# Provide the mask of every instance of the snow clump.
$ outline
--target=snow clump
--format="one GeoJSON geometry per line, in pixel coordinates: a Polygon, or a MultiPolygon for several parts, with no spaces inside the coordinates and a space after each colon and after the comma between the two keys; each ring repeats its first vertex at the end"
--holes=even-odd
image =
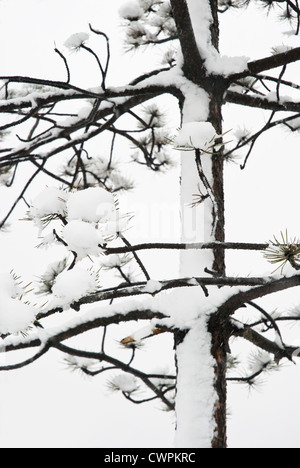
{"type": "Polygon", "coordinates": [[[71,50],[78,50],[89,38],[89,34],[82,32],[80,33],[76,33],[72,35],[66,40],[64,44],[65,46],[66,47],[71,50]]]}
{"type": "Polygon", "coordinates": [[[99,244],[103,244],[103,240],[98,230],[91,224],[87,222],[79,220],[73,220],[66,225],[63,229],[63,237],[67,245],[68,250],[76,253],[78,257],[78,261],[90,255],[99,255],[100,251],[99,244]]]}
{"type": "Polygon", "coordinates": [[[137,1],[130,1],[120,7],[119,12],[120,16],[123,18],[131,21],[140,19],[143,16],[144,12],[143,10],[137,1]]]}
{"type": "Polygon", "coordinates": [[[95,292],[97,288],[97,280],[96,275],[91,273],[91,272],[77,266],[76,266],[71,270],[66,270],[59,274],[56,278],[52,288],[52,292],[55,297],[65,304],[69,304],[80,299],[88,294],[95,292]]]}
{"type": "Polygon", "coordinates": [[[120,391],[131,394],[132,393],[136,391],[137,391],[138,387],[136,379],[134,376],[123,374],[121,374],[116,376],[110,381],[109,382],[109,387],[113,389],[113,390],[120,391]]]}
{"type": "Polygon", "coordinates": [[[153,280],[149,280],[146,285],[144,289],[144,291],[149,293],[152,294],[157,293],[162,290],[162,285],[160,282],[153,280]]]}
{"type": "Polygon", "coordinates": [[[29,213],[30,218],[39,223],[40,219],[44,218],[44,217],[55,214],[64,216],[66,212],[66,204],[69,194],[62,189],[54,187],[46,187],[40,194],[35,197],[31,204],[31,207],[29,213]]]}
{"type": "Polygon", "coordinates": [[[12,333],[17,333],[25,330],[33,323],[36,314],[34,308],[24,303],[20,300],[24,292],[17,284],[10,274],[6,273],[2,273],[0,276],[0,335],[12,333]]]}
{"type": "Polygon", "coordinates": [[[179,148],[183,148],[189,150],[199,149],[203,151],[208,150],[213,145],[214,141],[217,136],[216,131],[213,126],[210,122],[191,122],[183,125],[178,134],[175,140],[175,146],[179,148]]]}
{"type": "Polygon", "coordinates": [[[96,188],[90,188],[73,193],[70,196],[67,203],[68,217],[69,221],[76,220],[81,220],[86,222],[95,223],[101,222],[104,223],[112,219],[112,218],[115,213],[115,204],[113,195],[105,189],[94,187],[96,188]]]}

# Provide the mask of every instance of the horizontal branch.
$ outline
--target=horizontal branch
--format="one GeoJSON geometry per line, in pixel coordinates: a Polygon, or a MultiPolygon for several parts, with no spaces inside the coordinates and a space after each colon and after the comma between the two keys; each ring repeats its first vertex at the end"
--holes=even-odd
{"type": "MultiPolygon", "coordinates": [[[[3,366],[0,370],[9,370],[21,368],[35,361],[51,348],[59,348],[62,342],[97,328],[129,321],[161,319],[168,318],[158,310],[152,310],[146,303],[144,310],[142,305],[135,309],[132,303],[125,303],[120,306],[105,306],[99,309],[92,310],[83,315],[77,317],[61,328],[40,330],[26,337],[8,337],[3,340],[0,348],[0,352],[7,352],[38,347],[42,347],[33,357],[19,363],[8,366],[3,366]]],[[[255,286],[245,291],[240,291],[231,297],[216,309],[216,314],[223,319],[230,316],[236,310],[247,302],[259,297],[300,285],[300,274],[292,277],[275,280],[271,277],[262,278],[210,278],[212,277],[181,279],[160,282],[161,288],[157,293],[164,290],[181,287],[197,287],[205,285],[230,286],[255,286]]],[[[137,285],[108,290],[84,298],[71,306],[78,311],[81,305],[121,297],[126,297],[134,295],[149,294],[146,287],[146,282],[137,285]]],[[[286,357],[290,358],[290,353],[295,352],[294,348],[287,347],[283,349],[277,344],[265,339],[248,327],[243,328],[232,325],[232,332],[247,339],[263,349],[273,353],[278,358],[286,357]]],[[[38,320],[42,320],[43,316],[41,314],[38,320]]]]}
{"type": "MultiPolygon", "coordinates": [[[[108,307],[101,311],[100,316],[92,311],[79,319],[71,322],[64,330],[52,330],[52,337],[57,341],[63,341],[70,338],[93,329],[135,320],[150,320],[156,318],[161,319],[166,317],[158,310],[150,310],[149,307],[134,309],[131,303],[126,306],[127,312],[122,309],[122,314],[108,307]]],[[[279,290],[284,288],[290,286],[293,280],[294,286],[300,284],[300,276],[290,278],[284,278],[280,280],[275,280],[271,277],[248,277],[244,278],[226,277],[209,277],[176,279],[167,281],[161,281],[157,293],[164,291],[182,287],[193,287],[220,286],[239,287],[243,286],[254,287],[248,291],[251,295],[252,290],[254,296],[258,296],[262,288],[275,289],[279,290]]],[[[87,296],[72,304],[71,308],[79,311],[82,305],[96,303],[113,299],[130,297],[149,294],[154,295],[147,290],[147,282],[142,282],[136,284],[107,289],[87,296]]],[[[40,346],[42,342],[37,333],[33,336],[15,340],[7,337],[0,348],[0,352],[4,350],[9,351],[40,346]]],[[[63,311],[63,309],[56,308],[38,316],[38,320],[42,320],[43,318],[55,313],[63,311]]],[[[243,297],[243,291],[233,296],[233,305],[238,302],[238,298],[243,297]]],[[[241,299],[239,303],[242,304],[252,299],[247,296],[245,300],[241,299]]],[[[217,312],[221,312],[223,307],[228,310],[227,306],[221,305],[217,312]]],[[[49,339],[51,342],[51,335],[49,339]]]]}
{"type": "Polygon", "coordinates": [[[265,71],[283,66],[292,63],[296,62],[300,60],[300,46],[282,53],[276,54],[260,59],[253,61],[247,63],[247,69],[240,73],[233,74],[228,78],[232,81],[249,76],[249,74],[257,74],[265,71]]]}
{"type": "Polygon", "coordinates": [[[259,348],[269,353],[274,355],[275,359],[278,361],[285,357],[291,360],[293,356],[293,353],[299,349],[298,347],[287,346],[283,348],[276,343],[270,340],[257,332],[250,327],[246,326],[245,328],[240,328],[234,327],[234,333],[233,331],[234,336],[241,337],[250,342],[259,348]]]}
{"type": "Polygon", "coordinates": [[[146,243],[130,246],[132,247],[123,247],[105,248],[105,253],[109,255],[110,254],[120,254],[139,251],[144,250],[203,250],[219,248],[223,248],[227,250],[266,250],[270,245],[266,243],[248,243],[226,242],[210,242],[208,243],[146,243]]]}
{"type": "MultiPolygon", "coordinates": [[[[106,120],[102,125],[97,125],[96,128],[88,132],[84,132],[75,138],[71,139],[70,135],[77,132],[81,129],[85,129],[87,125],[93,124],[87,119],[82,119],[75,124],[68,127],[49,129],[42,137],[38,137],[30,142],[7,153],[0,157],[0,163],[7,162],[10,164],[20,162],[20,158],[26,157],[25,160],[32,159],[32,152],[60,139],[67,139],[67,142],[50,150],[42,155],[43,159],[47,159],[60,153],[86,141],[90,140],[102,133],[116,121],[121,116],[134,107],[144,103],[155,96],[151,94],[148,95],[139,95],[128,98],[118,105],[114,106],[111,104],[100,110],[96,114],[93,119],[94,123],[102,119],[107,119],[108,116],[111,116],[110,120],[106,120]]],[[[1,103],[0,110],[1,112],[1,103]]]]}
{"type": "Polygon", "coordinates": [[[280,101],[280,102],[268,99],[268,97],[254,96],[247,94],[243,94],[236,92],[228,91],[225,97],[225,101],[228,103],[251,107],[273,111],[279,111],[300,112],[300,102],[286,101],[280,101]]]}
{"type": "Polygon", "coordinates": [[[218,309],[217,314],[224,317],[228,317],[244,305],[244,304],[267,295],[286,290],[300,285],[300,275],[296,274],[296,275],[289,277],[284,277],[280,279],[276,280],[272,280],[266,281],[263,285],[240,292],[232,296],[221,305],[218,309]]]}
{"type": "Polygon", "coordinates": [[[295,48],[282,53],[272,55],[265,58],[253,61],[248,63],[248,68],[250,72],[256,74],[268,70],[280,67],[300,60],[300,47],[295,48]]]}
{"type": "MultiPolygon", "coordinates": [[[[0,101],[0,113],[7,113],[24,108],[33,107],[37,105],[40,107],[47,106],[54,103],[76,99],[99,99],[103,101],[107,101],[114,99],[133,96],[152,95],[152,97],[163,94],[172,94],[182,101],[182,94],[179,88],[175,85],[173,77],[165,83],[171,83],[167,85],[151,83],[145,84],[141,81],[135,85],[131,85],[120,87],[108,88],[104,90],[101,88],[96,88],[84,89],[77,87],[65,82],[46,80],[35,78],[19,76],[0,76],[0,81],[27,84],[34,84],[38,86],[45,86],[53,88],[53,91],[46,90],[41,92],[33,92],[34,95],[30,94],[23,97],[8,99],[0,101]]],[[[166,74],[169,72],[163,69],[156,74],[162,73],[166,74]]],[[[147,79],[147,75],[145,75],[145,80],[147,79]]]]}
{"type": "MultiPolygon", "coordinates": [[[[109,316],[101,316],[91,317],[87,312],[85,322],[83,317],[79,320],[71,321],[68,327],[63,330],[58,329],[48,330],[49,335],[48,342],[51,346],[51,341],[61,342],[73,337],[77,336],[94,329],[124,322],[140,320],[151,320],[155,318],[161,319],[165,317],[162,313],[148,309],[142,310],[138,309],[136,310],[132,310],[125,314],[123,313],[116,313],[109,316]]],[[[5,339],[0,347],[0,352],[8,352],[23,349],[38,347],[42,345],[42,340],[37,332],[31,336],[26,337],[23,339],[16,339],[9,337],[5,339]]],[[[51,314],[46,314],[45,317],[49,315],[51,314]]],[[[38,318],[41,320],[42,316],[38,318]]]]}
{"type": "Polygon", "coordinates": [[[251,287],[254,286],[259,286],[273,283],[274,281],[272,277],[197,277],[193,278],[184,278],[160,281],[159,283],[160,287],[156,292],[150,293],[147,289],[147,282],[143,282],[132,284],[128,286],[121,286],[104,290],[87,296],[72,304],[72,308],[78,311],[83,304],[87,304],[114,299],[149,294],[157,294],[160,292],[177,288],[186,287],[191,287],[222,286],[236,287],[245,286],[251,287]]]}

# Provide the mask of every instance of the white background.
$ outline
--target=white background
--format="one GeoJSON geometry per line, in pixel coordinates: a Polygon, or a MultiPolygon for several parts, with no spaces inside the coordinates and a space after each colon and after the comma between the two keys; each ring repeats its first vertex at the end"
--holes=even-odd
{"type": "MultiPolygon", "coordinates": [[[[159,410],[159,404],[134,406],[117,395],[110,393],[105,385],[107,376],[92,380],[69,372],[58,353],[53,352],[29,368],[0,376],[0,448],[17,447],[172,447],[174,433],[173,416],[159,410]]],[[[111,84],[124,84],[137,73],[151,68],[153,61],[159,59],[159,53],[154,48],[143,53],[124,54],[120,40],[121,32],[116,11],[123,1],[87,0],[1,0],[0,5],[0,75],[28,75],[62,80],[66,77],[63,64],[54,52],[54,42],[61,49],[65,40],[74,32],[87,31],[89,23],[111,35],[115,58],[112,63],[111,84]]],[[[258,144],[246,170],[241,172],[238,165],[228,167],[226,180],[227,198],[227,239],[264,242],[287,227],[292,236],[299,234],[298,201],[299,148],[297,138],[277,129],[258,144]]],[[[300,368],[288,363],[283,370],[270,376],[263,387],[250,393],[245,387],[229,386],[229,447],[300,447],[299,405],[300,368]]],[[[252,10],[234,13],[224,20],[221,39],[224,53],[258,58],[270,53],[271,46],[283,43],[280,33],[286,29],[282,24],[266,18],[262,10],[255,14],[252,10]]],[[[29,281],[40,272],[48,261],[53,261],[53,253],[33,249],[37,242],[36,231],[27,223],[17,221],[24,215],[25,205],[20,205],[12,231],[7,234],[0,233],[0,269],[7,272],[13,268],[29,281]]],[[[156,206],[162,201],[173,208],[178,196],[179,168],[165,176],[149,175],[141,180],[136,191],[126,199],[126,205],[133,208],[136,197],[146,190],[143,200],[156,206]]],[[[175,210],[169,225],[162,225],[163,220],[156,217],[150,227],[144,225],[142,212],[136,219],[137,228],[131,232],[132,240],[147,238],[151,229],[155,238],[177,238],[179,217],[175,210]]],[[[229,256],[229,274],[258,274],[266,271],[270,273],[272,268],[263,261],[260,254],[243,256],[235,254],[229,256]]],[[[242,126],[245,120],[253,130],[267,119],[262,111],[250,111],[246,116],[244,108],[232,107],[224,112],[224,129],[242,126]]],[[[157,367],[170,358],[172,349],[171,339],[165,338],[160,341],[157,337],[155,345],[147,345],[141,352],[140,360],[157,367]]],[[[94,71],[88,64],[87,56],[71,56],[74,81],[85,86],[96,86],[94,71]]],[[[158,264],[151,262],[151,272],[158,277],[173,277],[178,260],[167,254],[158,264]]],[[[297,291],[269,299],[268,311],[287,305],[288,310],[299,302],[297,291]]],[[[0,192],[0,214],[5,213],[13,194],[1,187],[0,192]]],[[[123,338],[115,326],[110,334],[114,341],[123,338]]],[[[299,332],[295,327],[291,339],[300,342],[299,332]]],[[[233,351],[244,351],[245,347],[236,343],[233,351]]],[[[299,64],[290,68],[299,75],[299,64]]],[[[168,107],[168,100],[162,104],[168,107]]]]}

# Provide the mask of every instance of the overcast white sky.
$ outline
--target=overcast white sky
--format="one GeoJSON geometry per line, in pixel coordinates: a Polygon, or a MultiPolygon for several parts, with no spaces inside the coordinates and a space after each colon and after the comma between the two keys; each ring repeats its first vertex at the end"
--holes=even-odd
{"type": "MultiPolygon", "coordinates": [[[[158,410],[157,405],[133,406],[118,396],[109,394],[105,385],[105,377],[95,380],[85,379],[66,370],[60,354],[53,353],[26,369],[0,376],[0,447],[172,447],[174,433],[173,416],[158,410]]],[[[111,35],[113,48],[118,46],[120,31],[116,32],[117,8],[124,1],[87,0],[1,0],[0,5],[0,51],[1,75],[25,74],[54,79],[64,79],[64,67],[53,50],[55,42],[59,48],[71,33],[87,31],[89,22],[111,35]]],[[[227,204],[229,219],[226,236],[231,240],[267,241],[272,235],[289,226],[292,235],[299,233],[299,222],[291,208],[300,195],[295,187],[298,182],[296,139],[282,132],[270,154],[270,145],[279,135],[278,130],[260,143],[246,171],[242,172],[235,165],[228,171],[227,184],[228,191],[227,204]],[[261,197],[264,201],[254,204],[253,200],[261,197]],[[267,173],[268,187],[264,182],[267,173]]],[[[288,365],[284,370],[271,376],[260,392],[254,390],[250,395],[246,389],[235,386],[229,387],[229,441],[231,447],[300,447],[300,431],[298,422],[300,415],[299,393],[300,383],[300,367],[288,365]]],[[[271,46],[283,43],[279,33],[282,27],[279,23],[270,24],[263,15],[251,16],[253,23],[242,12],[238,12],[224,22],[222,41],[224,53],[259,57],[269,53],[271,46]]],[[[32,227],[16,222],[13,234],[0,235],[1,270],[15,269],[29,275],[32,270],[36,273],[52,254],[30,249],[38,243],[32,237],[32,227]]],[[[117,59],[112,62],[112,77],[118,82],[134,76],[137,71],[151,66],[149,52],[140,55],[121,55],[119,45],[117,59]]],[[[163,192],[167,204],[177,194],[178,171],[174,170],[163,180],[152,175],[143,181],[148,190],[144,200],[158,203],[163,192]]],[[[258,268],[260,273],[269,267],[257,256],[242,257],[232,254],[229,272],[247,274],[258,268]]],[[[85,86],[95,86],[93,73],[82,56],[73,56],[74,77],[85,86]]],[[[166,343],[157,341],[154,349],[146,347],[141,353],[141,357],[156,366],[161,364],[162,355],[167,362],[166,343]]],[[[226,112],[225,128],[232,128],[243,124],[244,115],[236,108],[226,112]]],[[[150,266],[163,276],[169,276],[168,269],[173,270],[177,260],[165,257],[163,264],[150,266]]],[[[251,112],[247,118],[254,129],[264,118],[262,112],[251,112]]],[[[0,189],[0,212],[5,211],[9,197],[4,189],[0,189]]],[[[289,306],[297,303],[297,295],[289,293],[289,306]]],[[[278,299],[271,298],[271,310],[279,304],[278,299]]],[[[21,217],[24,207],[20,206],[16,218],[21,217]]],[[[119,332],[113,330],[113,339],[119,338],[119,332]]],[[[297,339],[300,334],[295,329],[293,339],[297,339]]],[[[178,220],[174,220],[174,228],[178,227],[178,220]]],[[[171,356],[172,346],[171,340],[169,346],[171,356]]]]}

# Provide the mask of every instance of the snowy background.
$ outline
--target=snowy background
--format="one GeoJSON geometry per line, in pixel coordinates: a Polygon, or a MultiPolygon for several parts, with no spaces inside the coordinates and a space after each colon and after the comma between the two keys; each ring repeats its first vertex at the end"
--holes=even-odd
{"type": "MultiPolygon", "coordinates": [[[[121,397],[108,391],[105,376],[92,380],[70,372],[63,361],[61,355],[53,352],[28,368],[0,376],[0,448],[28,447],[171,447],[174,439],[174,421],[172,415],[161,411],[158,404],[134,406],[121,397]]],[[[65,70],[54,51],[54,42],[60,48],[72,33],[88,31],[88,23],[110,35],[115,56],[111,65],[110,84],[122,84],[144,71],[151,69],[159,52],[153,49],[141,54],[133,53],[125,54],[120,39],[118,9],[125,1],[116,0],[108,7],[105,0],[12,0],[1,0],[0,5],[0,51],[1,75],[28,75],[52,79],[65,79],[65,70]]],[[[227,239],[233,241],[243,240],[257,242],[268,241],[273,235],[288,227],[291,236],[299,234],[299,220],[291,208],[299,195],[294,187],[298,182],[298,157],[295,137],[277,130],[260,141],[246,171],[241,172],[238,165],[231,166],[227,174],[227,239]]],[[[281,372],[271,375],[263,387],[250,393],[246,387],[229,385],[229,447],[300,447],[300,431],[299,426],[300,408],[298,396],[300,387],[300,368],[289,364],[281,372]]],[[[122,201],[125,207],[137,211],[135,227],[130,233],[132,242],[149,238],[166,241],[179,239],[179,215],[177,210],[179,167],[164,176],[144,173],[138,170],[132,173],[133,178],[140,181],[135,191],[122,201]]],[[[223,34],[221,38],[223,53],[258,58],[268,55],[273,45],[282,45],[284,29],[280,23],[268,21],[261,11],[245,10],[235,12],[223,18],[223,34]],[[254,21],[249,20],[249,11],[254,21]]],[[[29,281],[43,271],[46,263],[53,261],[53,252],[35,249],[37,230],[29,223],[17,221],[24,216],[25,206],[20,204],[10,234],[0,233],[0,273],[13,269],[29,281]]],[[[229,274],[251,274],[265,272],[270,267],[258,256],[235,254],[230,255],[229,274]]],[[[171,361],[172,345],[171,339],[165,338],[145,347],[140,354],[147,364],[158,367],[171,361]]],[[[261,111],[250,110],[246,116],[237,108],[225,109],[226,129],[243,127],[244,119],[251,128],[258,128],[266,119],[261,111]]],[[[152,253],[144,257],[154,277],[174,277],[178,267],[178,258],[168,253],[158,265],[152,253]]],[[[72,56],[72,68],[77,85],[94,86],[93,71],[83,55],[72,56]]],[[[13,193],[0,188],[0,213],[5,213],[13,198],[13,193]]],[[[111,337],[116,340],[133,331],[125,327],[120,331],[113,328],[111,337]]],[[[284,307],[284,294],[271,299],[271,308],[284,307]]],[[[296,344],[300,342],[300,329],[287,330],[296,344]]],[[[289,306],[298,305],[297,294],[288,292],[289,306]]],[[[43,188],[40,183],[32,187],[30,196],[35,197],[43,188]]],[[[245,352],[248,347],[239,345],[239,351],[245,352]]],[[[170,103],[166,100],[163,105],[167,110],[170,103]]],[[[169,125],[176,128],[176,120],[169,125]]],[[[0,360],[5,361],[5,356],[0,356],[0,360]]]]}

